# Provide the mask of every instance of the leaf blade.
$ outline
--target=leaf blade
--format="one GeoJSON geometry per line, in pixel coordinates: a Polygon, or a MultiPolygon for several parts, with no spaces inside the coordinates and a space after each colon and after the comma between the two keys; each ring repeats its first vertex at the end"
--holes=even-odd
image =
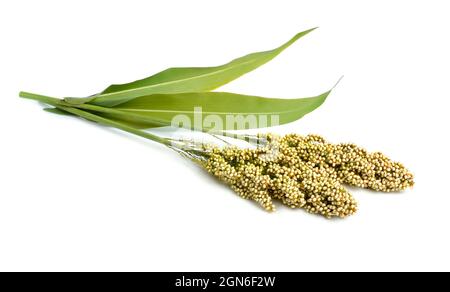
{"type": "Polygon", "coordinates": [[[97,105],[111,107],[122,103],[137,97],[152,94],[168,94],[190,92],[200,92],[213,90],[255,69],[271,60],[300,38],[306,35],[316,28],[313,28],[297,34],[284,44],[274,49],[250,54],[243,56],[221,66],[205,67],[170,68],[146,78],[125,84],[111,85],[102,92],[100,94],[86,98],[66,98],[65,101],[74,104],[78,104],[86,102],[97,105]]]}
{"type": "Polygon", "coordinates": [[[236,130],[258,128],[270,126],[260,123],[260,119],[265,116],[268,122],[272,121],[272,116],[277,116],[280,125],[295,121],[319,107],[326,100],[331,90],[317,96],[304,98],[290,99],[266,98],[262,97],[223,92],[212,92],[169,94],[158,94],[140,97],[114,107],[112,112],[101,114],[113,119],[120,119],[124,122],[129,122],[140,128],[151,128],[165,125],[169,127],[177,116],[183,115],[191,121],[188,128],[199,130],[195,123],[195,119],[199,117],[199,111],[195,112],[195,108],[201,108],[201,126],[204,131],[218,126],[206,123],[207,119],[211,120],[211,116],[222,121],[222,130],[236,130]],[[238,128],[236,124],[228,124],[227,120],[242,116],[248,122],[238,128]],[[249,122],[257,120],[256,125],[249,122]]]}

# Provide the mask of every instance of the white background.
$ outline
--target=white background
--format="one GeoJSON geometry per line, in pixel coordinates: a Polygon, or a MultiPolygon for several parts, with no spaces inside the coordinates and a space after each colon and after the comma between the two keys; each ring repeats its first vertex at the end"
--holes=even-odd
{"type": "Polygon", "coordinates": [[[450,214],[448,125],[450,60],[448,1],[68,1],[19,1],[0,1],[0,88],[1,92],[0,197],[0,270],[11,271],[413,271],[450,270],[449,231],[450,214]],[[373,151],[380,150],[409,167],[417,177],[414,188],[399,194],[384,194],[351,189],[359,204],[358,214],[346,219],[330,220],[280,206],[275,214],[266,213],[251,202],[243,200],[188,161],[159,145],[83,121],[44,112],[39,104],[18,98],[19,89],[55,96],[86,96],[100,91],[112,83],[122,83],[145,77],[171,66],[207,66],[218,65],[248,53],[277,47],[298,32],[316,26],[321,27],[296,43],[270,63],[226,86],[220,90],[274,97],[304,97],[318,94],[330,88],[341,75],[346,76],[322,107],[297,122],[272,130],[277,132],[318,133],[335,142],[355,142],[373,151]]]}

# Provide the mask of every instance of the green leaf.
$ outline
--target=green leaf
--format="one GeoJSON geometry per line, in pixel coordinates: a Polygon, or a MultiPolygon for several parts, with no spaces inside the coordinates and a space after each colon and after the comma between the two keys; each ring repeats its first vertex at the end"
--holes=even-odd
{"type": "Polygon", "coordinates": [[[72,104],[76,104],[89,103],[102,106],[111,107],[128,101],[136,97],[154,94],[168,94],[190,92],[200,92],[213,90],[255,69],[271,60],[296,41],[316,28],[314,28],[299,33],[287,42],[279,47],[272,50],[254,53],[241,57],[221,66],[211,67],[170,68],[147,78],[129,83],[117,85],[111,85],[102,92],[96,95],[85,98],[66,98],[65,101],[72,104]]]}
{"type": "Polygon", "coordinates": [[[119,120],[123,123],[130,124],[139,128],[149,128],[172,125],[173,121],[178,120],[189,121],[189,123],[173,125],[198,130],[235,130],[257,128],[272,126],[277,122],[281,125],[297,120],[318,107],[323,103],[331,91],[331,90],[317,96],[306,98],[289,99],[267,98],[223,92],[212,92],[169,94],[158,94],[139,97],[111,108],[93,106],[89,109],[108,119],[119,120]]]}
{"type": "Polygon", "coordinates": [[[57,108],[45,108],[42,110],[56,114],[69,116],[73,116],[73,114],[67,112],[59,109],[57,108]]]}

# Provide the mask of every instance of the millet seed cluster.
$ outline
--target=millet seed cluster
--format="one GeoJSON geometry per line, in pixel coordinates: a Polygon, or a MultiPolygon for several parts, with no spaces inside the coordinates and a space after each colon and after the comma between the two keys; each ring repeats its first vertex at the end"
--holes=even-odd
{"type": "Polygon", "coordinates": [[[274,199],[292,208],[302,208],[311,213],[320,214],[328,218],[336,216],[345,217],[356,212],[357,204],[355,200],[341,184],[347,184],[370,189],[387,192],[403,190],[413,185],[413,176],[401,163],[394,162],[379,152],[371,153],[353,144],[332,144],[325,141],[322,137],[315,135],[301,136],[296,134],[292,134],[281,137],[270,134],[259,135],[259,139],[266,141],[264,146],[253,149],[243,149],[231,147],[209,149],[208,159],[203,164],[208,171],[231,186],[234,191],[244,198],[254,200],[269,212],[275,210],[274,199]]]}

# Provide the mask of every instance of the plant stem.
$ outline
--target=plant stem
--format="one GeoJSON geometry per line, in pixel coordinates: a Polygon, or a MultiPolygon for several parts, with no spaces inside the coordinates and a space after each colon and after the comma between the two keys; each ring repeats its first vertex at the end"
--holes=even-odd
{"type": "MultiPolygon", "coordinates": [[[[100,106],[88,104],[71,104],[61,100],[62,103],[67,106],[97,112],[112,114],[122,118],[132,117],[144,122],[148,122],[162,127],[167,126],[171,126],[171,124],[159,119],[151,118],[111,108],[100,106]]],[[[249,135],[232,134],[222,131],[214,131],[207,129],[197,129],[193,128],[190,130],[199,131],[211,135],[217,139],[228,144],[230,144],[224,140],[217,137],[219,135],[241,140],[248,142],[248,139],[256,139],[256,137],[249,135]]]]}
{"type": "Polygon", "coordinates": [[[98,112],[112,114],[122,117],[135,117],[143,121],[158,125],[162,127],[164,126],[168,126],[167,122],[157,119],[145,117],[139,115],[135,115],[130,113],[124,113],[123,111],[110,108],[88,104],[72,104],[62,101],[66,106],[67,106],[98,112]]]}
{"type": "Polygon", "coordinates": [[[31,99],[39,101],[45,103],[55,106],[58,104],[59,105],[62,100],[55,98],[47,96],[35,94],[33,93],[21,91],[20,93],[19,91],[19,96],[23,98],[31,99]]]}
{"type": "Polygon", "coordinates": [[[91,121],[97,122],[101,124],[117,128],[122,130],[142,137],[162,144],[167,146],[170,145],[171,141],[170,139],[160,137],[135,128],[129,126],[116,121],[111,120],[79,109],[68,106],[64,101],[52,97],[26,92],[20,92],[19,96],[24,98],[36,100],[53,106],[64,111],[71,113],[91,121]]]}
{"type": "MultiPolygon", "coordinates": [[[[122,117],[133,117],[134,115],[115,109],[89,104],[74,104],[68,103],[63,100],[47,96],[26,92],[20,92],[18,96],[25,98],[36,100],[48,104],[65,111],[99,123],[117,128],[166,145],[170,143],[170,139],[165,139],[157,136],[113,120],[96,115],[90,112],[86,112],[85,110],[104,113],[113,114],[122,117]]],[[[250,141],[247,139],[253,139],[257,138],[250,135],[231,134],[221,131],[209,131],[205,129],[201,129],[199,130],[211,135],[217,139],[227,142],[217,137],[219,135],[241,140],[248,142],[250,141]]],[[[160,126],[168,126],[167,122],[156,119],[139,116],[137,118],[141,119],[144,121],[156,124],[160,126]]]]}

